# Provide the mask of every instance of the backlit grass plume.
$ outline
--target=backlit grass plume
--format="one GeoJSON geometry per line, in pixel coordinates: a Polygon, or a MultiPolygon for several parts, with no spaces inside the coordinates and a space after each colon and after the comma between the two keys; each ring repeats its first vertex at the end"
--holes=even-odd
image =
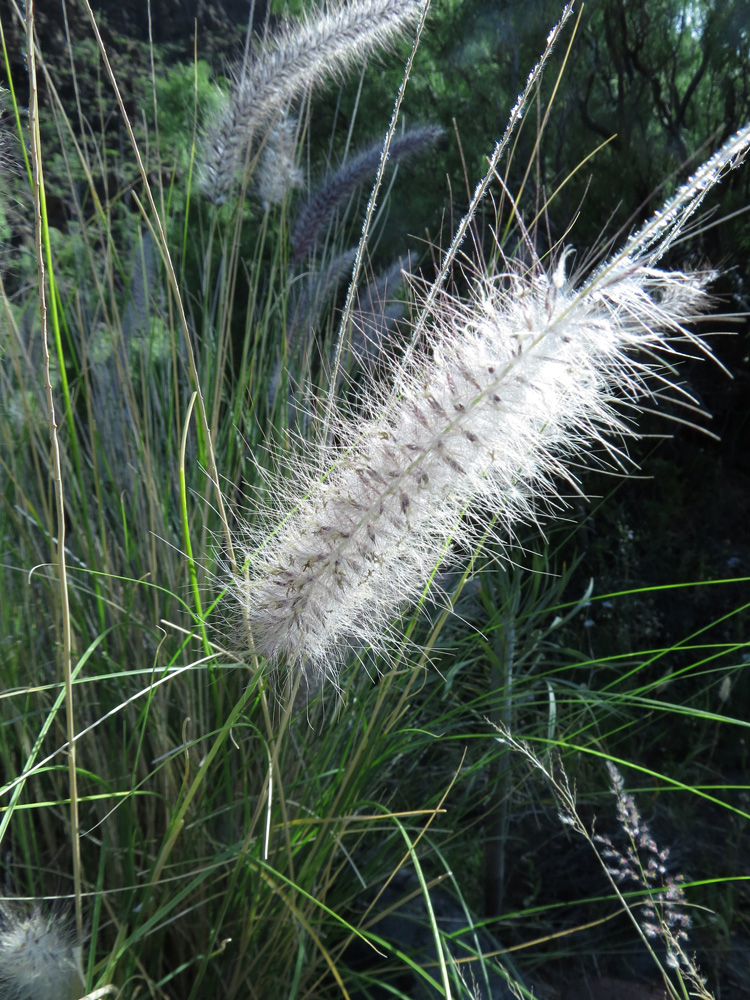
{"type": "Polygon", "coordinates": [[[470,543],[475,530],[464,512],[473,504],[501,540],[512,539],[517,524],[534,521],[545,508],[562,506],[561,492],[580,492],[574,468],[586,461],[592,448],[621,468],[623,437],[633,433],[628,416],[653,394],[663,395],[670,384],[658,359],[690,345],[707,350],[686,326],[707,308],[706,273],[666,272],[655,265],[723,171],[743,159],[750,139],[749,126],[709,160],[663,209],[626,242],[625,248],[578,287],[565,273],[565,253],[552,272],[506,259],[502,270],[478,275],[469,301],[463,303],[444,293],[431,294],[432,310],[424,325],[425,350],[412,350],[404,361],[393,361],[390,381],[382,390],[373,385],[365,419],[337,418],[331,438],[337,445],[322,444],[318,470],[300,473],[297,489],[282,498],[277,522],[247,554],[247,572],[235,582],[255,650],[272,662],[331,672],[348,647],[380,647],[400,609],[418,599],[457,542],[470,543]]]}
{"type": "Polygon", "coordinates": [[[200,173],[201,187],[214,202],[223,201],[237,174],[251,138],[270,125],[297,97],[364,59],[371,52],[391,42],[417,21],[423,6],[423,0],[353,0],[286,24],[266,42],[238,72],[232,92],[227,99],[223,114],[205,137],[200,173]]]}
{"type": "Polygon", "coordinates": [[[71,1000],[82,995],[82,981],[79,970],[80,957],[72,935],[59,917],[43,914],[38,908],[29,913],[23,913],[13,904],[3,901],[0,906],[0,1000],[71,1000]]]}

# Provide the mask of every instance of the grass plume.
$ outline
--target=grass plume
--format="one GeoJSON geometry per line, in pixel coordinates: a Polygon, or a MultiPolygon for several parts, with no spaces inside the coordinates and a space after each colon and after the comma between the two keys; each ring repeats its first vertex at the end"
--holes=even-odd
{"type": "Polygon", "coordinates": [[[265,211],[273,205],[281,203],[292,190],[303,187],[305,183],[303,172],[296,162],[296,151],[299,127],[296,119],[292,117],[284,117],[275,124],[268,134],[260,156],[257,180],[257,192],[265,211]]]}
{"type": "Polygon", "coordinates": [[[682,968],[689,972],[693,971],[693,965],[686,951],[691,920],[686,910],[687,902],[684,889],[684,875],[671,873],[667,867],[670,852],[668,848],[659,848],[645,819],[641,816],[633,796],[626,792],[623,776],[612,762],[606,761],[612,790],[617,802],[617,817],[628,842],[624,852],[616,846],[608,835],[595,834],[593,840],[597,844],[608,874],[619,884],[633,884],[648,893],[642,904],[639,922],[644,934],[651,939],[662,939],[665,945],[667,966],[674,969],[682,968]]]}
{"type": "Polygon", "coordinates": [[[321,444],[323,476],[302,472],[298,490],[281,500],[278,524],[246,554],[250,574],[237,579],[236,589],[257,650],[273,663],[329,671],[347,648],[380,647],[398,610],[416,601],[454,546],[473,542],[471,521],[462,515],[472,502],[493,515],[495,533],[504,543],[513,538],[517,524],[535,521],[546,506],[561,506],[561,483],[575,493],[581,492],[574,469],[594,447],[617,468],[623,468],[622,439],[634,433],[619,404],[629,411],[670,385],[656,357],[675,353],[674,340],[706,350],[686,326],[708,307],[707,273],[666,272],[653,266],[724,169],[742,160],[750,140],[748,128],[718,152],[626,246],[579,287],[565,274],[565,252],[553,272],[507,259],[502,269],[478,274],[471,299],[465,304],[441,291],[426,329],[427,350],[413,351],[406,363],[393,362],[387,391],[373,385],[365,419],[338,418],[332,438],[341,445],[321,444]]]}
{"type": "Polygon", "coordinates": [[[27,914],[21,913],[16,906],[3,902],[0,906],[0,999],[5,1000],[40,1000],[54,997],[60,1000],[70,1000],[81,996],[80,955],[71,932],[58,917],[44,914],[38,908],[27,914]]]}
{"type": "Polygon", "coordinates": [[[390,43],[417,21],[423,5],[421,0],[354,0],[333,8],[330,12],[320,11],[284,25],[237,74],[234,86],[219,121],[205,137],[201,169],[201,185],[205,193],[216,203],[224,200],[237,174],[249,142],[273,122],[286,107],[303,93],[324,83],[364,58],[373,51],[390,43]]]}
{"type": "MultiPolygon", "coordinates": [[[[361,151],[345,163],[315,191],[298,216],[292,235],[292,244],[295,257],[300,260],[319,243],[321,230],[328,222],[338,206],[362,184],[373,177],[378,167],[383,150],[382,142],[378,140],[361,151]]],[[[439,140],[443,133],[441,128],[434,126],[426,126],[411,129],[391,141],[387,160],[391,163],[425,152],[439,140]]]]}

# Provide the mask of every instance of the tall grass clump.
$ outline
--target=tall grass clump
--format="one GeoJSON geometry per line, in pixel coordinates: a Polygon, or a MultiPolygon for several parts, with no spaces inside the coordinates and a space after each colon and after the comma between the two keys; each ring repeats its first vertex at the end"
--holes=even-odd
{"type": "MultiPolygon", "coordinates": [[[[214,998],[530,997],[538,983],[555,990],[587,946],[578,935],[637,909],[669,924],[664,850],[650,847],[621,774],[642,773],[641,802],[675,791],[739,824],[746,814],[728,790],[666,758],[645,720],[692,721],[700,747],[744,726],[730,698],[743,673],[742,607],[678,640],[597,656],[590,624],[635,596],[588,579],[571,516],[585,522],[589,472],[627,474],[644,409],[655,408],[699,423],[701,406],[679,365],[712,353],[693,327],[711,310],[712,268],[686,265],[681,245],[704,198],[748,154],[750,127],[733,134],[652,216],[591,265],[574,264],[573,236],[548,240],[555,200],[522,194],[552,115],[575,37],[569,4],[547,40],[476,188],[468,181],[455,230],[420,261],[414,245],[393,249],[383,235],[414,186],[408,171],[427,169],[451,122],[403,127],[428,12],[413,0],[352,0],[258,27],[231,79],[216,87],[204,65],[165,67],[158,49],[133,43],[124,70],[87,2],[87,45],[70,36],[64,74],[35,28],[35,0],[0,11],[6,80],[0,136],[0,500],[1,813],[0,996],[214,998]],[[556,752],[578,779],[577,832],[588,836],[613,878],[589,885],[587,863],[563,903],[548,901],[544,821],[555,813],[556,752]],[[395,104],[375,125],[365,106],[366,73],[330,136],[320,137],[315,94],[375,53],[392,47],[408,59],[395,104]],[[642,852],[648,880],[622,888],[612,865],[631,854],[590,831],[589,812],[611,796],[601,757],[610,761],[621,821],[642,852]],[[23,38],[27,68],[13,73],[9,38],[23,38]],[[539,114],[528,161],[518,164],[536,104],[539,114]],[[522,766],[546,772],[545,790],[523,780],[522,766]],[[364,224],[353,212],[361,188],[369,192],[364,224]]],[[[692,965],[655,967],[672,999],[692,965]]],[[[678,885],[680,915],[701,875],[691,871],[678,885]]],[[[730,907],[717,875],[713,908],[730,907]]],[[[350,98],[342,82],[336,109],[350,98]]]]}

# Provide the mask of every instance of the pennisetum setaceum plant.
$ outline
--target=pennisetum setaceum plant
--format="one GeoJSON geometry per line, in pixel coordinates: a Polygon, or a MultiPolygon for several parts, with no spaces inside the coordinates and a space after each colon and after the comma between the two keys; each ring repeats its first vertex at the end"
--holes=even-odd
{"type": "MultiPolygon", "coordinates": [[[[514,812],[549,813],[549,795],[521,790],[508,761],[516,757],[543,778],[564,823],[594,848],[609,882],[593,903],[628,914],[671,998],[709,995],[687,944],[689,886],[673,872],[627,788],[608,739],[648,710],[709,720],[710,712],[662,701],[647,669],[677,649],[648,650],[627,666],[633,689],[568,681],[597,663],[572,647],[570,628],[593,598],[594,584],[576,593],[575,567],[556,565],[551,543],[524,573],[531,538],[586,498],[586,467],[627,475],[641,411],[653,407],[700,421],[700,403],[680,379],[681,359],[713,356],[694,328],[713,310],[711,267],[667,268],[708,193],[747,158],[750,125],[734,133],[643,223],[585,268],[567,237],[547,245],[538,232],[547,204],[526,220],[504,172],[560,53],[552,106],[575,33],[572,3],[565,6],[497,141],[488,136],[487,166],[456,226],[419,277],[413,250],[380,271],[373,264],[388,187],[449,140],[448,123],[403,123],[412,72],[431,15],[421,0],[355,0],[318,7],[255,32],[229,82],[217,89],[195,64],[177,129],[159,103],[187,78],[160,79],[152,53],[142,122],[132,115],[89,0],[83,0],[102,74],[96,100],[119,116],[118,139],[128,152],[113,159],[109,125],[93,126],[81,91],[90,84],[69,37],[75,114],[66,106],[37,29],[35,1],[0,13],[7,82],[0,136],[1,205],[18,258],[15,271],[0,261],[3,535],[2,849],[5,899],[0,904],[0,997],[128,997],[529,997],[534,983],[499,944],[544,904],[505,914],[514,812]],[[313,94],[372,55],[399,46],[409,56],[389,122],[359,138],[355,105],[344,146],[323,169],[304,161],[315,147],[313,94]],[[625,848],[584,820],[559,760],[606,759],[625,848]],[[29,99],[11,73],[10,29],[24,38],[29,99]],[[475,855],[483,854],[491,898],[480,925],[475,855]],[[422,928],[410,945],[399,919],[422,928]],[[352,240],[353,207],[364,221],[352,240]],[[500,833],[481,848],[482,830],[500,833]]],[[[708,657],[740,657],[742,645],[725,640],[710,652],[693,636],[692,677],[708,657]]],[[[660,773],[657,779],[722,805],[713,793],[660,773]]],[[[538,151],[550,109],[539,120],[538,151]]]]}

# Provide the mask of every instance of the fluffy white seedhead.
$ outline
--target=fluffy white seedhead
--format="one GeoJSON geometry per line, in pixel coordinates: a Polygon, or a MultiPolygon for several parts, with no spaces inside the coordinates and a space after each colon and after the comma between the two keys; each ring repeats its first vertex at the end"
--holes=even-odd
{"type": "Polygon", "coordinates": [[[623,438],[633,434],[630,419],[643,401],[671,387],[660,358],[691,347],[709,353],[687,327],[707,308],[706,273],[665,272],[653,264],[727,166],[737,165],[750,143],[750,127],[711,159],[709,182],[704,166],[667,206],[668,222],[660,212],[616,255],[579,286],[566,277],[564,255],[552,271],[507,261],[503,272],[479,274],[467,303],[431,289],[429,319],[420,318],[424,348],[410,351],[405,362],[394,361],[384,388],[371,387],[365,419],[340,419],[333,429],[334,446],[322,445],[320,459],[293,492],[278,484],[280,515],[259,542],[247,548],[245,573],[236,579],[236,590],[255,650],[275,664],[332,673],[348,648],[381,647],[401,609],[421,598],[440,564],[474,540],[467,508],[473,507],[503,543],[512,539],[519,524],[535,521],[546,508],[559,508],[570,491],[580,492],[574,470],[592,455],[623,468],[623,438]]]}
{"type": "Polygon", "coordinates": [[[462,516],[470,503],[495,520],[495,530],[502,539],[513,538],[514,526],[534,520],[548,501],[556,502],[562,489],[579,489],[566,463],[584,461],[591,447],[619,458],[614,442],[629,432],[614,405],[620,397],[633,404],[651,392],[647,366],[632,357],[639,350],[667,349],[670,336],[690,337],[682,326],[705,308],[704,275],[661,272],[626,261],[580,291],[538,268],[527,274],[518,266],[501,275],[483,277],[468,305],[443,295],[429,331],[430,353],[415,354],[406,370],[395,369],[395,402],[372,400],[370,419],[340,423],[334,432],[339,444],[325,474],[288,499],[288,513],[264,544],[249,552],[250,576],[237,584],[256,649],[272,661],[329,669],[346,646],[379,646],[400,606],[414,601],[457,540],[470,542],[470,521],[462,516]]]}
{"type": "Polygon", "coordinates": [[[0,907],[0,1000],[74,1000],[82,995],[82,980],[80,974],[80,956],[72,934],[60,918],[49,914],[45,915],[38,909],[26,914],[14,904],[2,903],[0,907]]]}
{"type": "Polygon", "coordinates": [[[352,0],[348,3],[333,4],[300,20],[288,22],[269,39],[239,71],[232,91],[217,122],[205,134],[199,165],[200,186],[214,202],[223,202],[235,178],[250,140],[272,124],[301,94],[330,80],[374,51],[392,42],[417,21],[423,6],[423,0],[352,0]]]}

